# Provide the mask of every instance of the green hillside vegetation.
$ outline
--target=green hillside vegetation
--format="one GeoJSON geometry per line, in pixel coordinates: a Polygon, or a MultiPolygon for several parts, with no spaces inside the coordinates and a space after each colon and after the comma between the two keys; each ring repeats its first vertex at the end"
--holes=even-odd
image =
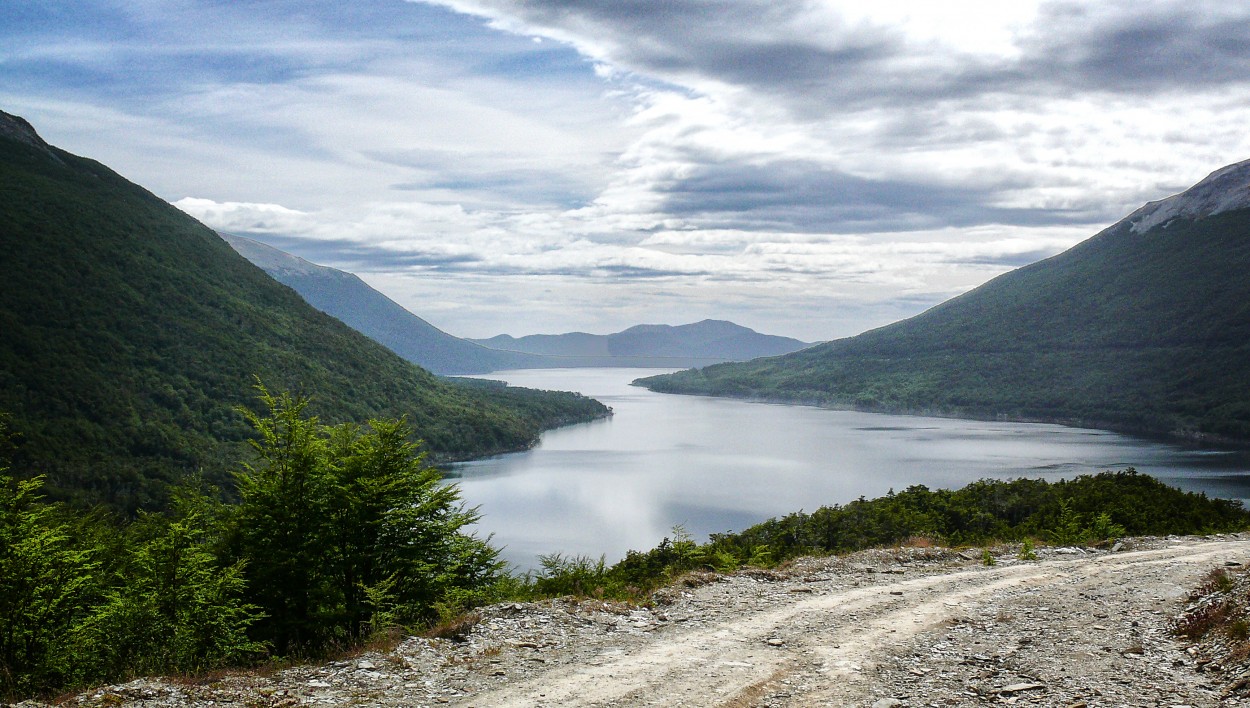
{"type": "Polygon", "coordinates": [[[1061,254],[1007,274],[909,320],[774,359],[712,366],[638,381],[655,391],[788,401],[880,411],[1047,421],[1157,435],[1250,442],[1250,277],[1250,210],[1241,209],[1197,220],[1181,219],[1137,234],[1124,222],[1061,254]]]}
{"type": "Polygon", "coordinates": [[[237,254],[210,229],[98,163],[47,146],[19,119],[0,113],[0,118],[0,243],[0,411],[8,411],[20,439],[15,461],[25,473],[46,475],[47,487],[56,497],[109,502],[126,509],[158,507],[170,482],[191,471],[201,471],[218,486],[230,487],[226,471],[244,453],[248,427],[235,407],[253,405],[256,376],[274,388],[312,396],[311,410],[329,423],[404,417],[437,459],[463,458],[526,448],[545,427],[606,415],[603,405],[579,395],[456,385],[418,368],[313,307],[237,254]]]}
{"type": "Polygon", "coordinates": [[[932,490],[920,485],[875,499],[864,499],[765,521],[738,533],[713,534],[707,543],[698,544],[679,527],[656,548],[643,552],[633,551],[613,566],[584,557],[547,556],[543,573],[532,582],[538,593],[634,598],[692,571],[729,572],[744,566],[769,567],[800,556],[839,554],[900,544],[915,538],[947,546],[984,546],[1003,542],[1044,543],[1055,545],[1105,544],[1124,536],[1208,533],[1242,531],[1250,524],[1250,515],[1239,502],[1179,491],[1130,468],[1051,483],[1037,479],[981,480],[958,490],[932,490]]]}
{"type": "MultiPolygon", "coordinates": [[[[234,469],[240,500],[232,506],[194,480],[178,486],[165,513],[141,513],[133,519],[46,502],[40,478],[15,480],[0,460],[0,700],[143,675],[196,672],[251,663],[266,657],[315,657],[334,647],[349,647],[390,630],[426,625],[448,610],[487,600],[503,574],[496,550],[464,529],[478,517],[461,504],[457,487],[441,483],[403,421],[370,421],[368,425],[324,426],[308,414],[308,400],[261,390],[260,413],[248,415],[255,453],[252,462],[234,469]]],[[[9,438],[0,424],[0,444],[9,438]]]]}

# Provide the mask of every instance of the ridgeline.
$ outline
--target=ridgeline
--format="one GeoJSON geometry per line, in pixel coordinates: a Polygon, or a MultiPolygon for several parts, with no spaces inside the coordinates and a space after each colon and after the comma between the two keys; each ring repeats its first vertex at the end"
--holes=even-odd
{"type": "Polygon", "coordinates": [[[128,510],[161,506],[168,483],[188,473],[202,471],[209,480],[228,487],[227,470],[241,459],[250,431],[237,407],[256,407],[256,377],[274,390],[298,392],[313,398],[310,410],[327,423],[405,417],[436,459],[459,459],[527,448],[544,428],[607,415],[605,406],[579,395],[486,386],[464,386],[435,377],[315,308],[233,251],[215,232],[101,164],[48,146],[25,120],[0,112],[0,300],[0,411],[11,415],[10,427],[18,435],[13,468],[27,474],[44,474],[54,497],[106,503],[128,510]]]}
{"type": "Polygon", "coordinates": [[[1247,443],[1250,437],[1250,270],[1250,161],[1224,168],[1184,193],[1149,205],[1064,253],[1003,275],[982,286],[905,321],[768,360],[720,365],[638,380],[654,391],[796,402],[877,411],[1052,422],[1176,438],[1247,443]]]}

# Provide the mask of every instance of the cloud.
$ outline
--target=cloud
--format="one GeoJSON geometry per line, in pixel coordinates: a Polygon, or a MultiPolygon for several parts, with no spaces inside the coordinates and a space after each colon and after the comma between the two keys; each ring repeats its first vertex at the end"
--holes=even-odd
{"type": "Polygon", "coordinates": [[[223,3],[200,0],[49,0],[0,6],[0,104],[31,119],[52,143],[103,161],[218,229],[252,235],[314,261],[359,272],[420,314],[445,314],[484,335],[566,319],[568,329],[723,316],[811,340],[846,334],[910,313],[1016,266],[1053,254],[1130,212],[1249,154],[1250,8],[1201,0],[1078,2],[754,0],[485,0],[223,3]]]}

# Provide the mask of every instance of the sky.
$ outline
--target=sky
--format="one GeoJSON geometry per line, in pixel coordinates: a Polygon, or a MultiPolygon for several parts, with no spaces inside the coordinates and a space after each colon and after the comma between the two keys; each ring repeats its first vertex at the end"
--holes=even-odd
{"type": "Polygon", "coordinates": [[[1196,1],[1133,2],[713,0],[6,0],[0,4],[0,109],[28,118],[49,143],[101,161],[218,230],[248,235],[309,260],[350,271],[434,325],[459,336],[619,330],[638,323],[680,324],[712,317],[811,342],[847,336],[912,315],[1019,266],[1059,253],[1150,201],[1181,191],[1215,169],[1250,156],[1250,4],[1196,1]]]}

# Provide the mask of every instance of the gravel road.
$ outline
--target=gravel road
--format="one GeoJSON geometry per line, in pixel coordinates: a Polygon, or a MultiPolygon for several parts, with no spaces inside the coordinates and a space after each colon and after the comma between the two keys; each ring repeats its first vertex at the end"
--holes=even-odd
{"type": "Polygon", "coordinates": [[[86,693],[69,700],[70,705],[244,705],[681,706],[947,706],[997,704],[1064,706],[1183,706],[1250,705],[1237,696],[1223,694],[1241,669],[1218,666],[1200,648],[1175,640],[1170,624],[1212,568],[1250,564],[1250,534],[1207,538],[1132,539],[1119,552],[1042,548],[1036,561],[1017,561],[1013,549],[999,548],[995,566],[983,565],[980,550],[960,553],[938,548],[904,548],[867,551],[837,559],[803,559],[780,571],[749,571],[726,576],[697,576],[657,594],[655,607],[634,608],[597,601],[508,604],[485,607],[477,624],[461,641],[409,638],[390,653],[367,653],[348,661],[292,668],[266,677],[247,673],[200,681],[143,680],[86,693]]]}

